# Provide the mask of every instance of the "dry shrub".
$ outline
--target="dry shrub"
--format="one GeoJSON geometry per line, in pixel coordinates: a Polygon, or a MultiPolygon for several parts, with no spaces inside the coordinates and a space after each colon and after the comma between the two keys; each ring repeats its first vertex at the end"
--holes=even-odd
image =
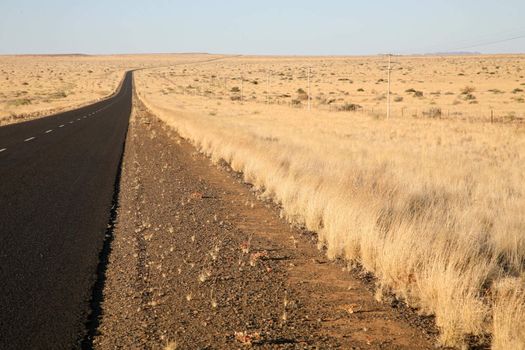
{"type": "Polygon", "coordinates": [[[493,323],[494,327],[493,332],[492,348],[495,350],[505,350],[510,349],[521,350],[525,349],[525,275],[521,278],[507,278],[499,281],[496,287],[496,291],[495,300],[493,308],[493,323]]]}
{"type": "Polygon", "coordinates": [[[385,121],[355,115],[351,116],[313,110],[305,119],[305,112],[280,106],[269,106],[258,115],[251,115],[249,106],[230,104],[217,116],[211,117],[202,109],[207,100],[187,97],[194,110],[178,109],[168,97],[152,93],[143,87],[151,82],[138,73],[137,87],[150,109],[216,162],[223,159],[263,193],[262,197],[280,203],[286,220],[318,233],[319,240],[330,258],[341,257],[357,263],[376,276],[383,289],[393,291],[398,298],[428,314],[435,314],[441,341],[445,346],[465,346],[475,340],[483,343],[488,333],[494,331],[494,347],[505,348],[497,344],[523,344],[521,333],[511,329],[512,324],[523,325],[523,292],[516,287],[508,293],[501,292],[500,283],[522,271],[525,258],[525,172],[520,162],[525,142],[511,126],[426,119],[385,121]],[[494,304],[489,297],[498,294],[494,304]]]}

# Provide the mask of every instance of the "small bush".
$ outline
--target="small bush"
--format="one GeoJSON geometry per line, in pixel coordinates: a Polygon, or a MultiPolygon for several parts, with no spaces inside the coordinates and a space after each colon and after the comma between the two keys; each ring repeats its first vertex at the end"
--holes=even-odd
{"type": "Polygon", "coordinates": [[[235,86],[231,88],[230,92],[237,93],[241,92],[240,91],[240,88],[236,86],[235,86]]]}
{"type": "Polygon", "coordinates": [[[473,93],[474,91],[475,93],[475,88],[472,86],[467,86],[462,89],[461,90],[461,94],[464,95],[468,95],[473,93]]]}
{"type": "Polygon", "coordinates": [[[423,116],[424,115],[430,118],[441,118],[442,114],[442,112],[441,108],[433,107],[426,112],[423,112],[423,116]]]}
{"type": "Polygon", "coordinates": [[[356,111],[362,108],[363,107],[357,104],[351,103],[346,103],[336,109],[339,111],[356,111]]]}
{"type": "Polygon", "coordinates": [[[58,91],[60,92],[53,93],[51,96],[51,98],[56,98],[54,99],[63,98],[67,97],[67,94],[63,91],[58,91]]]}
{"type": "Polygon", "coordinates": [[[10,105],[17,106],[28,105],[32,103],[32,101],[30,99],[26,98],[23,98],[19,99],[13,100],[8,103],[10,105]]]}
{"type": "Polygon", "coordinates": [[[395,102],[401,102],[403,101],[403,97],[399,96],[396,96],[394,99],[395,102]]]}

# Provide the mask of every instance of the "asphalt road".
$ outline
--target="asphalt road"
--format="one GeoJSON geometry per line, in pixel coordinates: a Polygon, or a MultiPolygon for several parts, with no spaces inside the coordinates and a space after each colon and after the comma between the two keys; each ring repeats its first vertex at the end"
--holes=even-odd
{"type": "Polygon", "coordinates": [[[117,171],[121,157],[131,109],[132,87],[132,73],[128,72],[118,94],[112,98],[77,110],[22,123],[0,127],[0,349],[69,349],[78,347],[83,334],[90,307],[89,302],[96,277],[97,268],[111,209],[117,171]]]}

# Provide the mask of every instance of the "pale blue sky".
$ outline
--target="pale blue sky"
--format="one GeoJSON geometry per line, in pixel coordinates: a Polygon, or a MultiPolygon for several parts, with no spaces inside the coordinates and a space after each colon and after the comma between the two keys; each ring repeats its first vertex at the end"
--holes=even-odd
{"type": "Polygon", "coordinates": [[[82,0],[0,0],[0,54],[25,53],[91,53],[206,52],[216,53],[344,55],[373,54],[389,52],[404,54],[451,51],[477,51],[485,53],[525,53],[525,0],[401,0],[397,1],[363,0],[356,1],[332,0],[316,1],[310,0],[222,1],[200,0],[173,1],[163,0],[82,0]],[[521,38],[491,45],[471,46],[515,37],[521,38]]]}

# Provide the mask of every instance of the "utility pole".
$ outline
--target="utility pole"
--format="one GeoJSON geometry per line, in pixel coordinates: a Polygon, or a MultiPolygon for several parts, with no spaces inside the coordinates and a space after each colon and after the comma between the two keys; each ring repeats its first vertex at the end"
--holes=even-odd
{"type": "Polygon", "coordinates": [[[308,106],[308,111],[312,110],[311,109],[311,105],[310,88],[310,81],[311,67],[308,67],[308,83],[307,88],[308,106]]]}
{"type": "Polygon", "coordinates": [[[388,81],[387,100],[387,119],[391,118],[390,117],[390,99],[391,81],[391,54],[388,54],[388,81]]]}
{"type": "Polygon", "coordinates": [[[241,104],[243,101],[243,84],[244,78],[243,80],[243,76],[241,73],[241,104]]]}
{"type": "Polygon", "coordinates": [[[269,104],[269,94],[270,78],[270,73],[271,72],[267,71],[267,75],[266,88],[266,103],[269,104]]]}

